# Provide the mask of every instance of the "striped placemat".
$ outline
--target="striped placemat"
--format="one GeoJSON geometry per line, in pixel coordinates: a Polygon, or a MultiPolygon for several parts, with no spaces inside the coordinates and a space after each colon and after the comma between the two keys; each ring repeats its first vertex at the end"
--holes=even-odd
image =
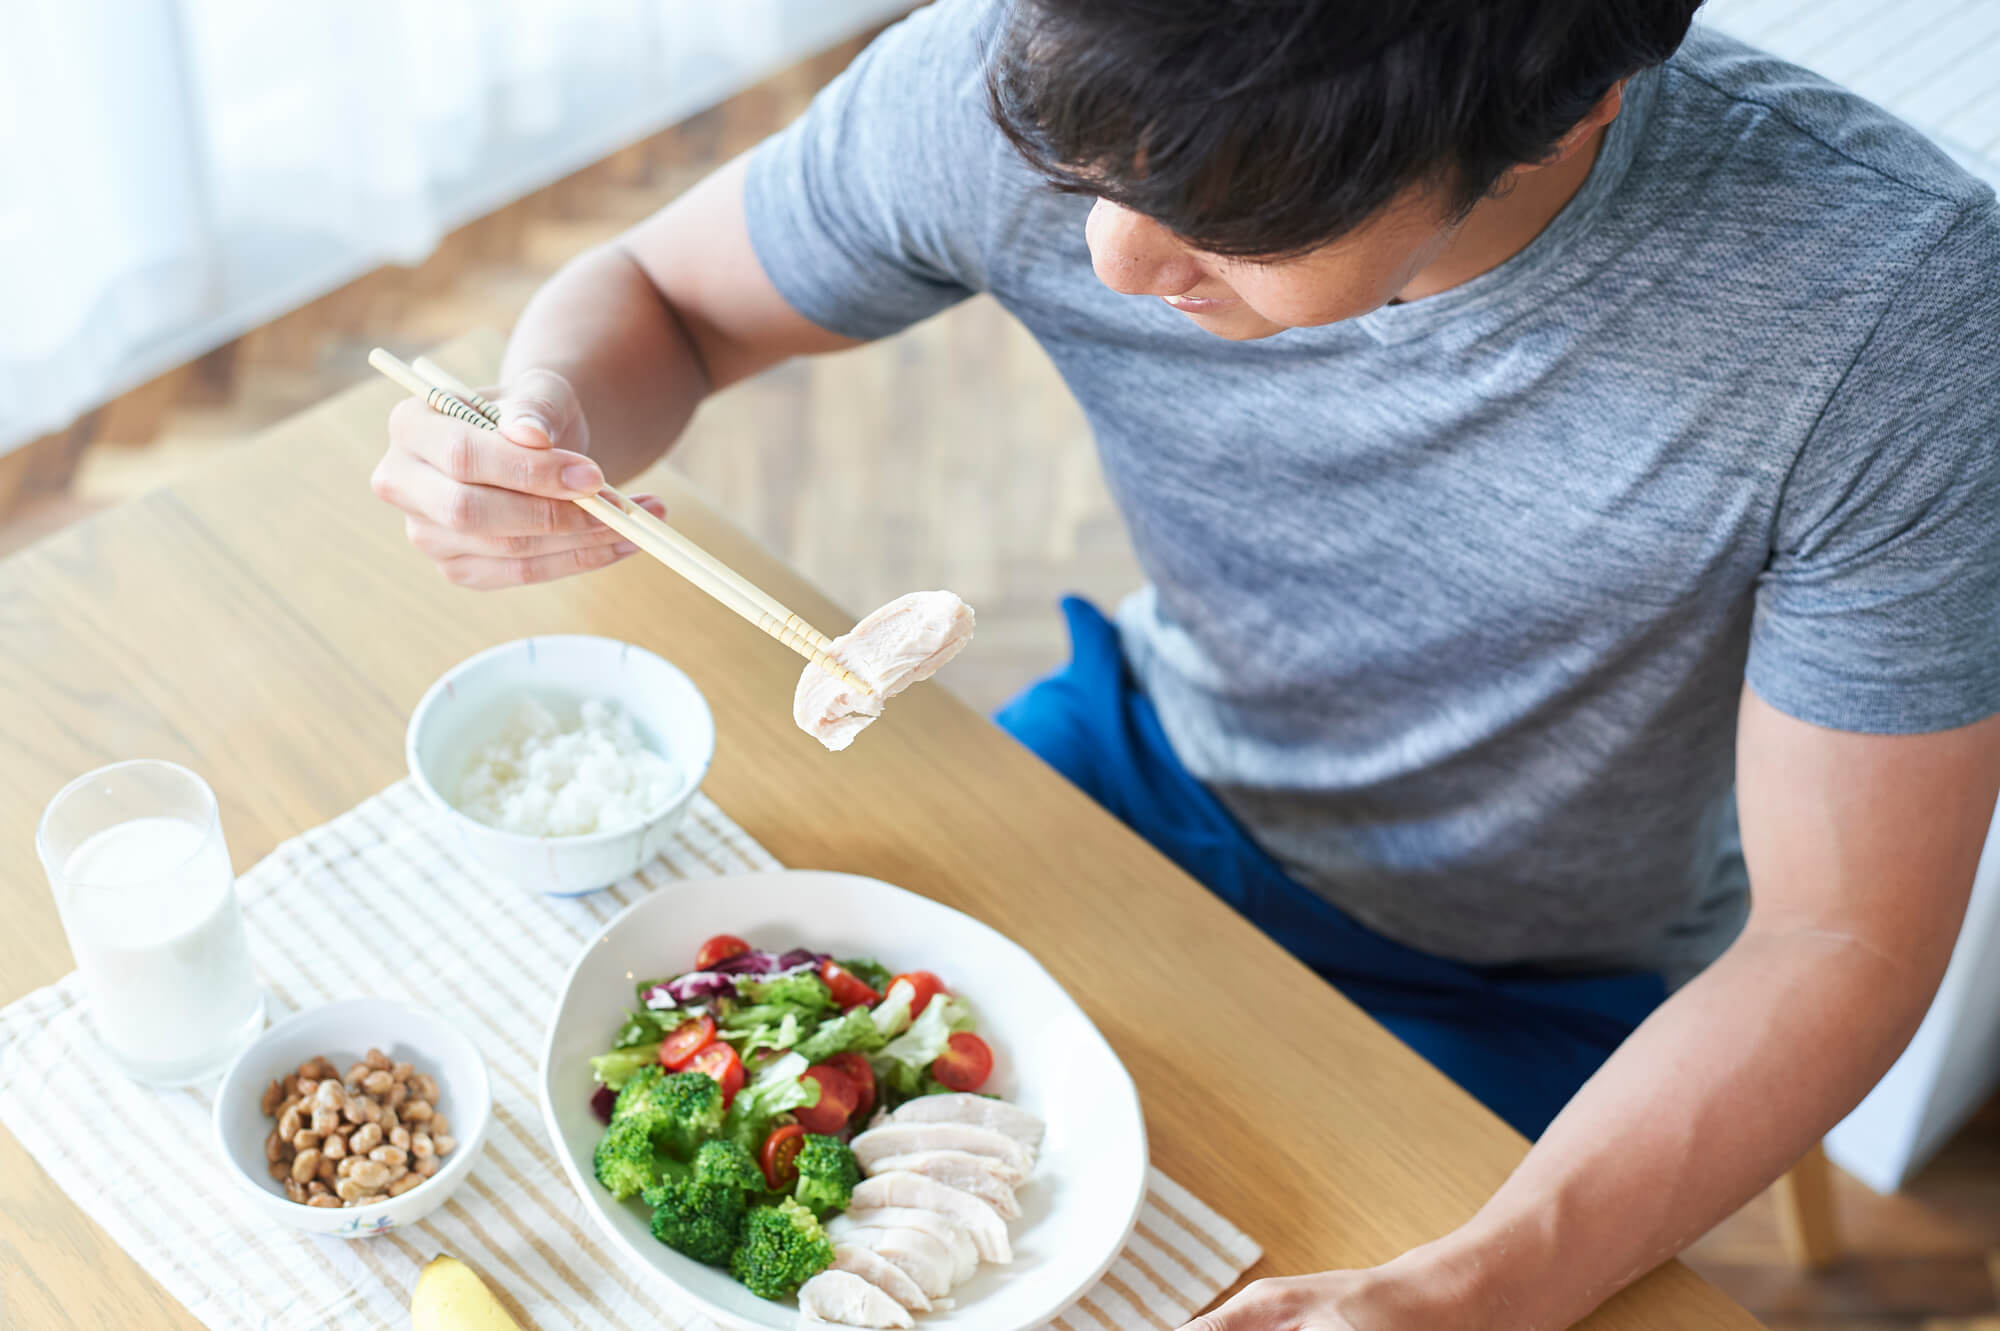
{"type": "MultiPolygon", "coordinates": [[[[81,982],[75,973],[0,1010],[0,1118],[63,1190],[199,1320],[217,1331],[301,1331],[305,1328],[404,1328],[418,1271],[437,1252],[451,1252],[480,1270],[536,1331],[715,1331],[649,1270],[621,1260],[601,1239],[556,1162],[536,1104],[539,1041],[559,985],[579,947],[617,913],[668,881],[779,867],[774,859],[703,796],[662,858],[604,892],[567,901],[492,890],[434,833],[430,812],[409,784],[400,782],[349,812],[282,845],[239,881],[253,954],[277,1016],[335,998],[368,995],[408,999],[437,1009],[478,1042],[493,1072],[494,1120],[477,1163],[459,1190],[423,1223],[361,1241],[314,1237],[258,1221],[218,1174],[210,1139],[211,1090],[149,1091],[107,1071],[84,1016],[81,982]]],[[[1256,1243],[1156,1169],[1136,1236],[1097,1288],[1056,1325],[1059,1331],[1170,1331],[1212,1301],[1260,1256],[1256,1243]]]]}

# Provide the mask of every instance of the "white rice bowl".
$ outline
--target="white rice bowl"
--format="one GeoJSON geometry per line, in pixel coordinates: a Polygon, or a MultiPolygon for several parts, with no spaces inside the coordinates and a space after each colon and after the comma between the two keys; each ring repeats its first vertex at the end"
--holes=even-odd
{"type": "Polygon", "coordinates": [[[565,727],[543,703],[526,696],[516,703],[502,731],[471,754],[458,784],[454,806],[469,817],[500,830],[535,837],[582,836],[637,825],[667,805],[682,790],[682,777],[674,766],[646,746],[629,715],[614,702],[593,698],[581,702],[577,724],[565,727]]]}

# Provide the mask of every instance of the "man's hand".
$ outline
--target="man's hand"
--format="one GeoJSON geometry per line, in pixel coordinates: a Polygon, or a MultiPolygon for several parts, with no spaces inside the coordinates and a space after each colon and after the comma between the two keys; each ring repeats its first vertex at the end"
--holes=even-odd
{"type": "Polygon", "coordinates": [[[1461,1294],[1462,1282],[1433,1259],[1428,1249],[1419,1248],[1380,1267],[1255,1281],[1220,1307],[1191,1321],[1183,1331],[1474,1331],[1486,1325],[1482,1310],[1461,1294]]]}
{"type": "MultiPolygon", "coordinates": [[[[568,380],[552,372],[531,370],[501,389],[484,390],[503,413],[499,432],[483,430],[438,414],[415,398],[406,399],[390,414],[389,447],[370,480],[375,495],[405,513],[406,536],[454,584],[476,588],[512,587],[604,567],[634,552],[634,547],[569,501],[603,488],[605,475],[588,455],[590,429],[568,380]]],[[[660,517],[665,509],[651,495],[633,498],[660,517]]]]}

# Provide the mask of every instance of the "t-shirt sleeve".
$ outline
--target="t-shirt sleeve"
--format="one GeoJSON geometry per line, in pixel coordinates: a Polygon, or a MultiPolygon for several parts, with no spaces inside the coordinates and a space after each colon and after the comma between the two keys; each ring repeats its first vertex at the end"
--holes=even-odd
{"type": "Polygon", "coordinates": [[[1961,726],[2000,712],[2000,215],[1990,199],[1963,211],[1899,287],[1822,412],[1794,466],[1778,508],[1772,556],[1757,590],[1747,671],[1750,687],[1780,711],[1820,726],[1869,733],[1921,733],[1961,726]]]}
{"type": "Polygon", "coordinates": [[[983,60],[999,15],[992,0],[940,0],[886,31],[817,96],[801,118],[753,151],[744,199],[750,234],[759,261],[785,300],[802,315],[829,331],[860,339],[886,337],[985,288],[984,242],[994,150],[1005,143],[987,116],[983,60]]]}

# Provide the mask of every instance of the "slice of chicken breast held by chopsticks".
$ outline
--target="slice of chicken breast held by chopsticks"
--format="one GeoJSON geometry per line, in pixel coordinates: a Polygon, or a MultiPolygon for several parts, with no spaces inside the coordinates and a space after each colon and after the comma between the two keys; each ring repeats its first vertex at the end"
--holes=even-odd
{"type": "Polygon", "coordinates": [[[970,607],[949,590],[906,593],[863,618],[853,629],[833,641],[830,654],[841,666],[873,687],[873,693],[862,690],[816,663],[806,666],[795,692],[794,717],[797,724],[831,751],[843,750],[882,713],[888,699],[930,676],[960,652],[973,635],[975,618],[970,607]]]}

